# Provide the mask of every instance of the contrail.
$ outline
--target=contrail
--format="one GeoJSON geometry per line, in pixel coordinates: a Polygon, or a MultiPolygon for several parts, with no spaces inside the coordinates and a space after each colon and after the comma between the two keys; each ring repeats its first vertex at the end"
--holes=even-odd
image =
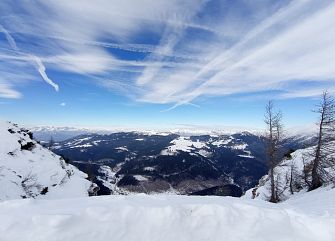
{"type": "Polygon", "coordinates": [[[13,50],[19,51],[19,49],[16,44],[15,40],[13,38],[5,28],[0,24],[0,32],[3,32],[9,44],[13,50]]]}
{"type": "Polygon", "coordinates": [[[32,55],[31,56],[31,57],[35,62],[37,66],[37,69],[41,76],[44,80],[46,82],[50,85],[57,91],[59,91],[59,86],[50,79],[47,75],[45,71],[46,71],[46,69],[40,58],[36,56],[32,55]]]}
{"type": "MultiPolygon", "coordinates": [[[[50,79],[46,73],[46,69],[43,63],[40,58],[34,55],[24,53],[23,54],[21,50],[21,53],[33,61],[36,69],[39,73],[43,80],[50,85],[56,90],[54,91],[59,91],[59,86],[54,82],[50,79]]],[[[18,48],[14,39],[8,31],[0,24],[0,32],[3,32],[6,38],[8,43],[12,49],[16,51],[20,51],[20,49],[18,48]]]]}

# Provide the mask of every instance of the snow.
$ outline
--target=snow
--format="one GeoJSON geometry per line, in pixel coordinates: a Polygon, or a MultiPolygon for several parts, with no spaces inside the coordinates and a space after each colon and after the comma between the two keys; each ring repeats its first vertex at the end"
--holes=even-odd
{"type": "Polygon", "coordinates": [[[298,240],[311,241],[333,241],[335,236],[335,188],[314,193],[309,193],[287,203],[273,204],[262,201],[255,201],[226,197],[209,197],[165,195],[151,195],[107,196],[79,198],[63,200],[20,200],[0,202],[0,236],[2,241],[71,241],[75,240],[86,241],[105,241],[109,240],[126,241],[149,241],[153,240],[166,241],[176,240],[181,241],[248,241],[252,240],[259,241],[275,240],[280,241],[294,241],[298,240]],[[315,198],[321,202],[321,206],[315,205],[315,198]]]}
{"type": "Polygon", "coordinates": [[[248,144],[244,143],[242,144],[237,144],[231,147],[234,149],[239,150],[243,150],[247,148],[248,146],[248,144]]]}
{"type": "Polygon", "coordinates": [[[101,142],[103,142],[103,140],[95,140],[97,141],[93,141],[92,144],[96,146],[101,142]]]}
{"type": "Polygon", "coordinates": [[[134,178],[139,181],[146,181],[149,179],[145,177],[146,176],[138,175],[134,175],[134,178]]]}
{"type": "Polygon", "coordinates": [[[212,153],[208,151],[202,149],[198,151],[198,155],[199,154],[202,156],[207,157],[211,157],[212,155],[212,153]]]}
{"type": "Polygon", "coordinates": [[[143,170],[146,171],[155,171],[155,168],[153,167],[144,167],[143,170]]]}
{"type": "Polygon", "coordinates": [[[87,143],[86,144],[73,146],[69,147],[72,149],[73,148],[86,148],[91,147],[94,145],[87,143]]]}
{"type": "Polygon", "coordinates": [[[127,191],[122,190],[117,186],[117,182],[122,178],[121,174],[118,178],[116,175],[119,170],[122,163],[120,163],[113,169],[110,167],[105,165],[99,167],[99,173],[103,174],[103,176],[97,176],[98,180],[102,182],[102,184],[110,190],[112,194],[127,194],[127,191]]]}
{"type": "Polygon", "coordinates": [[[97,177],[103,184],[103,185],[111,190],[115,189],[117,180],[115,176],[116,172],[115,172],[108,166],[107,166],[103,165],[105,166],[100,166],[98,171],[100,172],[98,173],[104,174],[103,177],[103,178],[99,176],[97,177]]]}
{"type": "MultiPolygon", "coordinates": [[[[97,145],[97,143],[92,142],[92,144],[88,142],[88,141],[92,139],[92,137],[90,136],[88,137],[86,137],[78,139],[72,140],[64,144],[64,146],[66,146],[72,148],[86,148],[94,146],[92,145],[97,145]]],[[[55,144],[57,144],[56,142],[55,144]]],[[[54,150],[54,147],[53,148],[54,150]]]]}
{"type": "MultiPolygon", "coordinates": [[[[239,157],[250,158],[254,158],[256,157],[252,156],[251,151],[243,149],[243,152],[246,154],[242,154],[238,155],[239,157]]],[[[246,149],[247,145],[248,144],[244,145],[246,149]]],[[[241,144],[240,146],[242,146],[241,144]]]]}
{"type": "Polygon", "coordinates": [[[237,143],[232,142],[235,140],[233,136],[225,136],[224,139],[212,140],[214,139],[209,139],[208,142],[203,142],[198,140],[192,141],[190,137],[182,136],[170,142],[172,144],[165,149],[161,151],[160,155],[175,155],[180,151],[187,152],[193,154],[195,153],[204,157],[211,157],[212,154],[208,145],[213,145],[218,147],[225,146],[235,150],[242,150],[245,154],[238,155],[241,157],[250,158],[256,158],[252,156],[250,151],[245,149],[248,147],[248,144],[239,142],[237,143]]]}
{"type": "MultiPolygon", "coordinates": [[[[279,195],[280,200],[283,201],[287,200],[297,195],[304,193],[308,190],[308,186],[306,185],[305,178],[304,167],[312,162],[313,158],[311,155],[315,147],[308,147],[310,148],[296,150],[295,152],[291,153],[291,159],[284,158],[274,169],[275,178],[279,195]],[[291,171],[293,174],[292,182],[293,184],[293,194],[291,191],[289,186],[289,182],[291,179],[291,171]]],[[[244,197],[246,198],[268,200],[270,196],[270,180],[268,175],[264,175],[260,180],[258,185],[254,188],[247,190],[244,197]]],[[[334,170],[325,168],[323,170],[331,176],[335,176],[334,170]]],[[[325,186],[331,185],[329,186],[333,185],[331,181],[324,183],[325,186]]]]}
{"type": "Polygon", "coordinates": [[[300,193],[291,197],[290,199],[285,202],[285,205],[290,205],[297,209],[300,211],[307,212],[314,215],[322,215],[326,216],[335,213],[335,205],[330,202],[334,202],[335,194],[334,187],[330,186],[322,187],[310,192],[306,192],[300,193]]]}
{"type": "Polygon", "coordinates": [[[123,147],[117,147],[114,149],[121,151],[128,151],[128,150],[126,146],[121,146],[123,147]]]}
{"type": "Polygon", "coordinates": [[[250,158],[256,158],[254,156],[248,155],[238,155],[239,157],[250,158]]]}
{"type": "Polygon", "coordinates": [[[9,122],[4,121],[0,121],[0,200],[16,199],[25,197],[42,198],[77,197],[87,196],[91,183],[85,179],[87,175],[71,165],[65,163],[65,161],[30,138],[27,131],[23,130],[9,122]],[[21,149],[21,145],[32,144],[33,146],[28,150],[21,149]],[[40,195],[43,189],[47,190],[46,195],[40,195]]]}
{"type": "MultiPolygon", "coordinates": [[[[170,142],[172,145],[167,147],[167,149],[162,150],[161,155],[173,155],[177,153],[179,151],[190,152],[195,149],[200,149],[202,148],[206,149],[209,147],[203,142],[198,141],[200,140],[194,141],[193,141],[188,137],[180,137],[170,142]]],[[[203,152],[201,155],[206,153],[203,152]]]]}
{"type": "Polygon", "coordinates": [[[228,138],[230,139],[223,139],[212,142],[211,144],[216,146],[218,147],[226,145],[230,143],[233,139],[233,137],[228,138]]]}
{"type": "MultiPolygon", "coordinates": [[[[250,200],[252,189],[243,198],[164,195],[118,195],[94,197],[87,197],[87,191],[91,183],[85,179],[87,175],[72,166],[67,164],[59,157],[30,138],[27,132],[8,122],[0,121],[0,241],[71,241],[75,240],[86,241],[105,241],[109,240],[126,241],[169,241],[173,240],[182,241],[251,241],[266,241],[270,240],[281,241],[334,241],[335,233],[335,187],[329,185],[310,192],[303,189],[290,196],[286,190],[282,193],[289,199],[276,205],[262,200],[268,195],[266,186],[268,182],[267,176],[263,177],[257,190],[258,194],[254,200],[250,200]],[[21,146],[31,142],[35,146],[29,150],[22,150],[21,146]],[[42,187],[48,187],[48,192],[44,195],[40,195],[42,187]],[[30,199],[20,199],[23,195],[30,199]]],[[[185,136],[172,141],[166,152],[170,153],[184,151],[189,152],[198,147],[198,154],[208,155],[206,143],[193,141],[185,136]]],[[[276,169],[279,180],[287,176],[289,170],[293,164],[297,172],[302,172],[304,158],[309,149],[292,152],[292,159],[285,159],[276,169]]],[[[119,167],[102,166],[99,170],[106,178],[100,180],[118,194],[116,173],[119,167]]],[[[146,180],[146,176],[134,175],[137,180],[146,180]]],[[[144,167],[144,170],[153,171],[155,167],[144,167]]],[[[246,146],[239,145],[238,149],[244,150],[246,146]]]]}

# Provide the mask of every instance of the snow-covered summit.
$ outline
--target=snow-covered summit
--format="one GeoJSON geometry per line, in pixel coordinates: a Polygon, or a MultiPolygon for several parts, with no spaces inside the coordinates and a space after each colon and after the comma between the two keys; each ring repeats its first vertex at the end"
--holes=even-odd
{"type": "Polygon", "coordinates": [[[88,195],[88,191],[91,185],[89,181],[85,179],[87,175],[71,165],[66,163],[64,159],[45,148],[32,139],[32,133],[27,130],[23,129],[12,123],[0,120],[0,200],[24,198],[37,198],[80,197],[88,195]]]}

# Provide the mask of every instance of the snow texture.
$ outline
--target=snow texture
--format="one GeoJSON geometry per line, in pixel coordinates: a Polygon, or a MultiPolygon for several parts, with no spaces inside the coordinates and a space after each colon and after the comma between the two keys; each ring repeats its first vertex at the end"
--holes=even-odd
{"type": "Polygon", "coordinates": [[[170,195],[159,195],[151,196],[143,195],[115,196],[106,196],[60,200],[24,200],[6,201],[0,203],[0,236],[2,241],[71,241],[75,240],[86,241],[105,241],[109,240],[126,241],[217,241],[267,241],[271,240],[282,241],[333,241],[335,236],[335,189],[328,190],[324,189],[314,191],[280,204],[273,204],[258,200],[251,200],[226,197],[193,197],[170,195]],[[315,200],[319,204],[315,206],[315,200]]]}
{"type": "MultiPolygon", "coordinates": [[[[206,144],[206,143],[198,141],[193,141],[188,137],[180,137],[170,142],[173,144],[166,149],[162,150],[161,155],[175,155],[178,151],[189,152],[196,149],[208,149],[208,147],[206,144]]],[[[204,150],[198,154],[205,156],[211,155],[210,154],[210,153],[204,150]]]]}
{"type": "Polygon", "coordinates": [[[21,198],[51,198],[80,197],[87,196],[91,183],[85,179],[87,175],[79,170],[75,167],[66,163],[61,157],[56,155],[33,140],[31,138],[29,131],[20,128],[12,123],[0,120],[0,200],[16,199],[21,198]]]}

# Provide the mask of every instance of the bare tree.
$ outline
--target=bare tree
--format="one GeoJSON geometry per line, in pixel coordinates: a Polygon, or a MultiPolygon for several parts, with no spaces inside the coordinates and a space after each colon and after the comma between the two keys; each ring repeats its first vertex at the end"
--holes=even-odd
{"type": "Polygon", "coordinates": [[[301,173],[293,161],[292,160],[288,167],[289,169],[288,173],[287,174],[289,177],[289,190],[291,194],[294,194],[294,192],[298,192],[299,191],[303,188],[304,176],[304,169],[301,173]]]}
{"type": "Polygon", "coordinates": [[[315,112],[319,114],[320,118],[318,124],[317,144],[314,151],[313,156],[311,176],[312,180],[311,183],[310,190],[313,190],[321,186],[327,178],[327,173],[324,172],[324,168],[333,166],[334,164],[333,154],[335,153],[334,145],[335,135],[335,102],[333,98],[325,91],[322,96],[321,102],[315,112]]]}
{"type": "Polygon", "coordinates": [[[88,160],[86,167],[87,180],[91,181],[93,183],[95,179],[95,175],[93,173],[93,169],[92,171],[93,164],[92,160],[88,160]]]}
{"type": "Polygon", "coordinates": [[[310,175],[312,168],[312,163],[305,160],[312,154],[308,153],[304,153],[302,156],[303,168],[303,179],[305,184],[308,188],[309,190],[311,187],[310,175]]]}
{"type": "Polygon", "coordinates": [[[26,175],[26,176],[22,178],[21,185],[23,189],[26,194],[25,198],[26,197],[33,197],[37,195],[38,190],[41,190],[42,188],[42,186],[41,185],[37,183],[37,178],[36,174],[32,174],[31,172],[26,175]]]}
{"type": "Polygon", "coordinates": [[[267,156],[269,168],[269,172],[271,187],[271,196],[269,201],[275,203],[279,201],[278,192],[275,177],[274,169],[279,160],[279,151],[281,143],[282,137],[282,115],[280,111],[275,111],[274,106],[272,101],[269,101],[266,106],[265,113],[265,117],[264,121],[267,126],[266,136],[267,144],[267,156]]]}
{"type": "Polygon", "coordinates": [[[294,163],[291,163],[290,167],[289,167],[290,169],[288,174],[287,172],[287,177],[289,173],[289,177],[286,178],[289,180],[289,189],[291,194],[293,195],[294,193],[294,180],[295,176],[294,173],[295,175],[294,170],[294,163]]]}
{"type": "Polygon", "coordinates": [[[54,145],[55,143],[53,137],[51,136],[48,144],[48,148],[51,149],[54,145]]]}

